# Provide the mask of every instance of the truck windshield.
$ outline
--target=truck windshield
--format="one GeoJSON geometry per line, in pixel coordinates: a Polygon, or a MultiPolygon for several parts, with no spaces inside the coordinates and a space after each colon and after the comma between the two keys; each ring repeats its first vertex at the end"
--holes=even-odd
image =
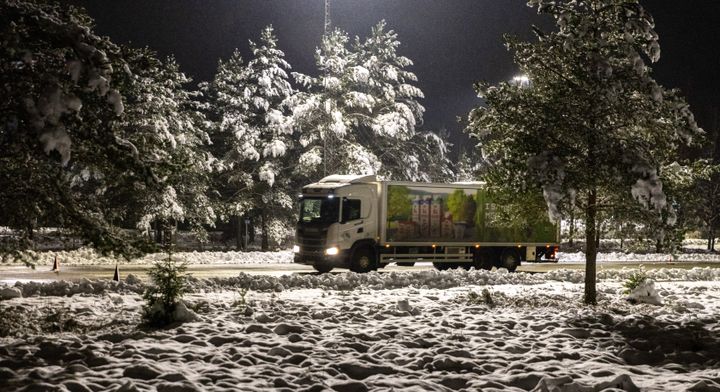
{"type": "Polygon", "coordinates": [[[300,210],[299,223],[333,223],[338,222],[339,216],[339,200],[335,198],[322,197],[324,198],[303,198],[300,203],[300,210]]]}

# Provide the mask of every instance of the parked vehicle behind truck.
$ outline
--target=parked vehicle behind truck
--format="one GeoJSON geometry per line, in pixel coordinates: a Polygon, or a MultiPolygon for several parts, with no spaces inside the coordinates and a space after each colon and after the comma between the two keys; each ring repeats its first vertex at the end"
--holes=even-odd
{"type": "Polygon", "coordinates": [[[367,272],[393,263],[410,266],[417,262],[432,262],[437,269],[501,267],[513,271],[524,261],[554,260],[559,247],[559,224],[549,221],[544,213],[537,215],[544,217],[522,226],[507,226],[498,216],[499,206],[495,204],[482,183],[452,183],[448,184],[387,181],[378,181],[375,175],[367,176],[332,175],[303,187],[299,203],[300,209],[296,232],[296,243],[293,249],[295,263],[311,265],[319,272],[327,272],[336,267],[348,268],[356,272],[367,272]]]}

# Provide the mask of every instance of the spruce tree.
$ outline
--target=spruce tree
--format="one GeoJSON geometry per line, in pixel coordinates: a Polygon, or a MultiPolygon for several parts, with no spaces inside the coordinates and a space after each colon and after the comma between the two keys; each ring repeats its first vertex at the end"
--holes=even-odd
{"type": "Polygon", "coordinates": [[[213,83],[209,86],[211,101],[210,106],[216,113],[218,124],[215,137],[222,147],[222,177],[227,185],[224,195],[225,212],[239,222],[241,216],[253,216],[258,219],[262,230],[262,249],[267,250],[271,239],[275,244],[286,236],[293,205],[292,193],[295,186],[291,173],[295,165],[295,145],[293,124],[288,105],[288,100],[294,92],[288,80],[290,65],[284,58],[284,54],[279,48],[272,27],[268,26],[262,31],[258,42],[250,42],[252,59],[244,66],[239,52],[235,52],[229,61],[221,63],[213,83]]]}
{"type": "Polygon", "coordinates": [[[422,162],[430,160],[426,147],[433,147],[429,155],[445,157],[443,151],[446,147],[444,141],[428,133],[422,134],[416,128],[422,124],[423,106],[417,101],[424,95],[414,84],[418,78],[408,69],[413,62],[398,53],[399,42],[395,32],[387,29],[384,21],[375,25],[366,39],[356,37],[352,45],[347,34],[337,29],[324,36],[321,46],[316,50],[317,77],[293,74],[304,89],[294,97],[294,119],[303,136],[301,142],[307,148],[300,161],[307,163],[306,172],[325,173],[335,172],[365,174],[376,173],[399,179],[420,179],[428,175],[421,173],[422,162]]]}

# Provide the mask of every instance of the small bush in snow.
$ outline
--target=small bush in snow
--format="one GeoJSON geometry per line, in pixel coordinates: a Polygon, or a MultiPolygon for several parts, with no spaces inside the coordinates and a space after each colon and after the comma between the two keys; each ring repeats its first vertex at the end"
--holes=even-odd
{"type": "Polygon", "coordinates": [[[158,262],[150,269],[148,273],[151,279],[152,283],[146,290],[143,296],[146,303],[144,309],[143,317],[146,323],[151,326],[164,326],[179,320],[175,319],[176,309],[186,289],[186,263],[176,263],[170,256],[168,259],[158,262]]]}
{"type": "Polygon", "coordinates": [[[238,292],[238,298],[233,302],[232,306],[239,309],[244,311],[248,304],[247,303],[246,297],[248,290],[247,288],[241,288],[238,292]]]}
{"type": "Polygon", "coordinates": [[[495,303],[492,297],[491,293],[488,289],[484,288],[480,294],[479,294],[474,291],[470,291],[467,296],[467,303],[473,305],[482,304],[486,305],[491,308],[495,306],[495,303]]]}
{"type": "Polygon", "coordinates": [[[638,287],[647,281],[648,277],[647,273],[642,268],[636,272],[633,272],[623,284],[624,289],[624,294],[629,294],[638,287]]]}

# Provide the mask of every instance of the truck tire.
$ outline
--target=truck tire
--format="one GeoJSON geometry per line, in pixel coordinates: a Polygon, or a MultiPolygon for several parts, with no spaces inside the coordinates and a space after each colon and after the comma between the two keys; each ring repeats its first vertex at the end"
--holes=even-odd
{"type": "Polygon", "coordinates": [[[476,270],[491,270],[493,266],[492,258],[488,255],[484,254],[480,254],[475,256],[473,261],[473,265],[476,270]]]}
{"type": "Polygon", "coordinates": [[[415,265],[415,262],[396,262],[397,266],[407,267],[411,267],[415,265]]]}
{"type": "Polygon", "coordinates": [[[504,250],[501,254],[500,260],[498,262],[498,268],[506,268],[510,272],[515,272],[520,263],[520,254],[514,249],[510,248],[504,250]]]}
{"type": "Polygon", "coordinates": [[[314,262],[313,267],[319,274],[330,272],[333,268],[334,267],[326,263],[315,263],[314,262]]]}
{"type": "Polygon", "coordinates": [[[377,269],[377,267],[374,252],[366,246],[364,246],[355,250],[352,255],[352,260],[351,258],[349,269],[354,272],[359,273],[365,273],[377,269]]]}

